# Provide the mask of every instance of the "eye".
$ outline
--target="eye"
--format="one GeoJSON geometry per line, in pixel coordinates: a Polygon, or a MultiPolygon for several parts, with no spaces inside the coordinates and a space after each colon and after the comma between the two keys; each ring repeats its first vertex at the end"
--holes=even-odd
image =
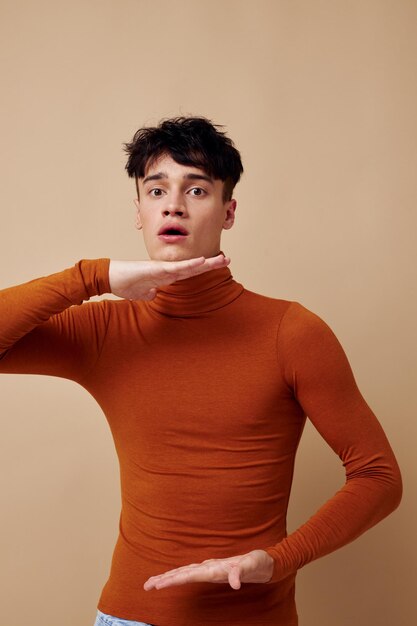
{"type": "Polygon", "coordinates": [[[160,197],[160,194],[159,193],[155,196],[152,192],[157,191],[157,192],[161,192],[162,195],[162,190],[159,188],[154,188],[150,190],[149,193],[151,195],[154,197],[160,197]]]}
{"type": "Polygon", "coordinates": [[[202,192],[202,193],[196,194],[192,194],[190,195],[195,195],[200,196],[205,194],[206,193],[204,189],[197,187],[195,187],[190,190],[190,191],[194,191],[196,190],[202,192]]]}

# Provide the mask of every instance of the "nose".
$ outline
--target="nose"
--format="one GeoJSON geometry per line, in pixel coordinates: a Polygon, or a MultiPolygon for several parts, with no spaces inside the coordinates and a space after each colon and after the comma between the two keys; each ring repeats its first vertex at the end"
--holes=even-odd
{"type": "Polygon", "coordinates": [[[181,216],[186,214],[186,209],[185,204],[183,200],[182,194],[178,191],[177,193],[172,192],[167,200],[167,202],[162,210],[163,215],[167,216],[172,214],[181,216]]]}
{"type": "Polygon", "coordinates": [[[183,208],[177,207],[179,208],[173,207],[168,207],[170,208],[165,208],[163,211],[163,215],[167,216],[168,215],[177,215],[181,216],[184,215],[185,211],[183,208]]]}

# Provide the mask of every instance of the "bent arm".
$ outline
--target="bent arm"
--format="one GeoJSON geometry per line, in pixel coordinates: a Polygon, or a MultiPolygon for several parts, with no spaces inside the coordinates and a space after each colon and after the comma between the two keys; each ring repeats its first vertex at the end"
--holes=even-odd
{"type": "Polygon", "coordinates": [[[81,304],[96,294],[111,293],[123,298],[149,300],[155,297],[157,288],[208,271],[228,265],[231,259],[220,253],[215,257],[199,257],[177,261],[115,261],[105,258],[94,260],[81,260],[73,268],[0,291],[0,372],[46,374],[70,378],[79,382],[94,365],[105,337],[110,309],[108,301],[81,304]]]}
{"type": "Polygon", "coordinates": [[[77,379],[93,357],[96,345],[97,307],[92,306],[100,303],[81,304],[93,296],[109,292],[108,270],[110,260],[104,258],[95,260],[81,260],[72,267],[48,276],[35,279],[23,284],[0,290],[0,373],[37,373],[54,375],[77,379]]]}
{"type": "Polygon", "coordinates": [[[400,470],[393,452],[381,425],[359,391],[347,358],[336,336],[323,320],[297,302],[293,302],[286,311],[279,330],[277,348],[279,362],[285,381],[315,427],[343,462],[346,473],[346,484],[331,498],[303,525],[276,545],[268,547],[265,551],[275,560],[273,576],[269,582],[277,582],[308,563],[335,550],[352,541],[391,513],[399,505],[402,495],[402,483],[400,470]]]}

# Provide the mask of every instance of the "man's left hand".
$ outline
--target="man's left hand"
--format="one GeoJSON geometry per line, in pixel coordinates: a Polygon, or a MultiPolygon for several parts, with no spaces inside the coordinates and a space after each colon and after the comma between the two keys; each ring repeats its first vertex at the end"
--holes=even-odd
{"type": "Polygon", "coordinates": [[[233,589],[239,589],[242,583],[266,583],[271,579],[274,565],[274,561],[270,555],[263,550],[254,550],[245,554],[223,559],[210,559],[198,564],[192,564],[168,571],[160,575],[150,577],[144,584],[145,591],[194,582],[229,583],[233,589]]]}

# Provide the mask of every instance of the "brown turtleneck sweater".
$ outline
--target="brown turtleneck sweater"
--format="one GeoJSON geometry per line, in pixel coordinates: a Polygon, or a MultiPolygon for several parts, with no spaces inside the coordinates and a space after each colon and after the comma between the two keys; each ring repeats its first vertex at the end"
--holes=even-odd
{"type": "Polygon", "coordinates": [[[105,300],[81,304],[92,296],[110,292],[108,277],[109,259],[82,260],[72,268],[0,291],[0,372],[42,374],[64,377],[80,383],[99,403],[109,423],[120,464],[122,505],[119,534],[108,578],[97,606],[101,611],[124,619],[149,622],[158,626],[205,626],[212,624],[295,626],[298,618],[294,598],[296,572],[300,567],[350,542],[393,511],[399,504],[402,487],[399,467],[380,424],[361,395],[342,347],[325,321],[299,303],[252,293],[234,280],[228,267],[213,270],[160,289],[154,301],[105,300]],[[307,416],[345,465],[347,483],[300,528],[287,536],[286,517],[296,451],[307,416]],[[226,584],[196,583],[147,592],[142,588],[146,578],[186,564],[246,553],[254,549],[266,549],[276,562],[272,580],[265,584],[244,584],[238,591],[226,584]]]}

